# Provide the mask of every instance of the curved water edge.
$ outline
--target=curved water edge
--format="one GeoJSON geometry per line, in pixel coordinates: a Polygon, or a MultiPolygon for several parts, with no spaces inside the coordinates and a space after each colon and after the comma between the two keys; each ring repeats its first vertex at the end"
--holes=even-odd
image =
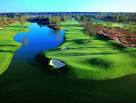
{"type": "Polygon", "coordinates": [[[46,51],[57,48],[57,47],[63,43],[64,39],[64,31],[62,30],[57,31],[50,28],[46,26],[42,27],[41,27],[36,23],[31,23],[33,24],[29,26],[29,31],[24,33],[25,32],[18,33],[14,38],[14,40],[22,44],[21,48],[17,50],[17,52],[15,54],[14,58],[17,59],[29,59],[33,60],[37,54],[42,53],[40,52],[46,51]]]}

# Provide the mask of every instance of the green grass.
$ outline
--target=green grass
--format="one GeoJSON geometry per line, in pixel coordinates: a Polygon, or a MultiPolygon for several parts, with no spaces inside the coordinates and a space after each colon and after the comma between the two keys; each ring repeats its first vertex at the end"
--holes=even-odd
{"type": "Polygon", "coordinates": [[[135,59],[136,53],[135,55],[136,48],[129,48],[127,47],[122,49],[118,47],[118,44],[113,41],[106,40],[102,40],[101,38],[96,35],[94,35],[91,39],[90,41],[89,37],[85,34],[84,35],[83,29],[80,25],[80,24],[73,20],[69,20],[71,21],[68,21],[61,23],[61,27],[66,31],[65,34],[66,39],[63,45],[62,45],[57,49],[46,52],[45,51],[45,56],[49,58],[54,58],[59,59],[65,62],[68,66],[70,71],[68,75],[71,77],[79,79],[92,79],[96,80],[111,79],[120,77],[136,73],[136,66],[135,61],[136,63],[136,57],[135,59]],[[64,51],[61,50],[62,47],[67,47],[68,49],[64,51]]]}
{"type": "Polygon", "coordinates": [[[13,24],[11,24],[7,26],[1,27],[4,28],[0,30],[0,75],[7,69],[10,63],[15,52],[21,45],[21,44],[14,41],[14,39],[13,39],[16,34],[20,32],[26,32],[27,30],[27,25],[30,23],[27,23],[23,26],[22,26],[17,22],[13,24]]]}
{"type": "MultiPolygon", "coordinates": [[[[64,76],[60,76],[47,73],[45,69],[47,69],[47,65],[43,65],[43,66],[37,64],[33,64],[31,63],[26,59],[13,59],[10,65],[8,70],[1,75],[0,76],[0,99],[1,103],[44,103],[48,102],[53,103],[134,103],[136,102],[135,98],[136,94],[136,75],[133,75],[115,79],[110,80],[106,80],[76,79],[68,78],[64,76]]],[[[79,53],[81,48],[75,51],[74,50],[74,48],[76,48],[79,46],[86,47],[82,49],[84,49],[91,45],[92,48],[92,52],[91,53],[96,51],[96,53],[100,51],[102,49],[106,51],[108,49],[102,47],[106,46],[107,42],[99,40],[96,39],[97,41],[97,48],[93,49],[96,45],[92,45],[95,41],[95,37],[93,43],[81,45],[73,43],[68,42],[67,40],[78,39],[80,38],[75,37],[77,29],[81,29],[80,30],[82,34],[81,28],[82,29],[83,29],[77,22],[73,21],[69,20],[71,21],[64,22],[61,24],[65,25],[69,23],[68,27],[66,25],[65,29],[69,28],[69,33],[68,35],[66,34],[66,41],[62,46],[66,45],[70,48],[71,47],[73,47],[73,52],[77,52],[79,53]],[[71,36],[68,39],[67,37],[70,33],[71,36]],[[70,32],[75,32],[73,36],[70,32]],[[72,27],[69,25],[73,22],[72,27]],[[101,46],[101,47],[100,49],[99,46],[101,46]],[[71,44],[73,45],[68,45],[71,44]]],[[[84,57],[89,59],[84,59],[87,61],[84,61],[83,57],[79,57],[83,59],[83,64],[80,66],[84,66],[86,62],[91,62],[86,64],[89,66],[93,66],[95,69],[99,70],[99,67],[102,67],[102,69],[107,69],[107,67],[111,67],[111,62],[105,59],[104,59],[92,55],[92,59],[90,60],[91,55],[84,57]],[[96,64],[99,63],[99,65],[96,64]]],[[[77,63],[78,56],[69,56],[68,55],[67,60],[71,61],[70,64],[74,59],[75,61],[76,67],[77,63]]],[[[130,52],[131,57],[133,57],[135,53],[135,49],[131,48],[127,48],[124,52],[130,52]]],[[[57,54],[63,52],[61,51],[55,51],[52,57],[56,58],[56,57],[60,58],[62,56],[56,56],[59,55],[57,54]]],[[[88,42],[88,37],[83,35],[84,42],[88,42]]],[[[81,37],[78,33],[80,33],[79,31],[78,31],[76,36],[81,37]]],[[[111,41],[111,45],[107,47],[111,46],[111,50],[113,45],[111,41]]],[[[66,58],[63,55],[62,58],[66,58]]],[[[80,41],[76,41],[76,43],[79,42],[80,41]]],[[[127,59],[125,58],[124,62],[127,59]]],[[[68,51],[70,55],[70,51],[68,51]]]]}

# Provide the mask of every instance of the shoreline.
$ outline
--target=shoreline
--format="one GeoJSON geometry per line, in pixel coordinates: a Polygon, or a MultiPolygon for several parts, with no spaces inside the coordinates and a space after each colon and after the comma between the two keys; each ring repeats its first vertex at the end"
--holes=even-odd
{"type": "Polygon", "coordinates": [[[4,46],[1,48],[0,53],[0,57],[4,59],[3,60],[0,64],[1,65],[0,70],[0,75],[1,75],[7,70],[9,66],[16,51],[16,50],[20,48],[22,44],[15,41],[14,39],[15,35],[16,35],[20,32],[27,32],[28,30],[28,28],[26,26],[28,26],[31,24],[27,23],[25,24],[25,28],[24,26],[23,29],[20,24],[14,23],[6,27],[4,28],[6,29],[3,29],[2,33],[4,33],[4,38],[6,34],[7,37],[7,34],[9,37],[9,42],[7,41],[8,42],[4,42],[5,40],[4,39],[0,41],[3,42],[1,44],[5,43],[4,46]],[[13,28],[12,25],[16,25],[20,27],[20,31],[16,31],[14,26],[13,28]],[[10,28],[14,29],[10,32],[12,33],[10,34],[5,33],[6,30],[10,29],[10,28]],[[15,45],[13,47],[9,48],[5,47],[10,45],[15,45]],[[9,36],[9,35],[13,35],[11,36],[9,36]]]}

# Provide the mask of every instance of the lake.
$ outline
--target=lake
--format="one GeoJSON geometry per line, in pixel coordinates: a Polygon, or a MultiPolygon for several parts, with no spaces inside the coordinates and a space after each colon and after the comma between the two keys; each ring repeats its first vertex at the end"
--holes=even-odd
{"type": "Polygon", "coordinates": [[[32,58],[39,53],[45,51],[50,50],[56,48],[62,43],[63,43],[64,39],[64,32],[63,30],[57,31],[54,30],[46,26],[44,26],[40,27],[37,23],[31,23],[33,24],[29,26],[29,31],[27,32],[23,32],[19,33],[14,37],[15,41],[20,42],[22,45],[20,49],[18,49],[14,57],[14,58],[18,59],[16,58],[30,58],[28,59],[32,58]]]}

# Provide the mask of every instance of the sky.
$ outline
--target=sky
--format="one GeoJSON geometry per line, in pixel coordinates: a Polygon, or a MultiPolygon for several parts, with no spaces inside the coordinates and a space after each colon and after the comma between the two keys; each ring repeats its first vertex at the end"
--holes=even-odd
{"type": "Polygon", "coordinates": [[[136,0],[0,0],[0,12],[136,12],[136,0]]]}

